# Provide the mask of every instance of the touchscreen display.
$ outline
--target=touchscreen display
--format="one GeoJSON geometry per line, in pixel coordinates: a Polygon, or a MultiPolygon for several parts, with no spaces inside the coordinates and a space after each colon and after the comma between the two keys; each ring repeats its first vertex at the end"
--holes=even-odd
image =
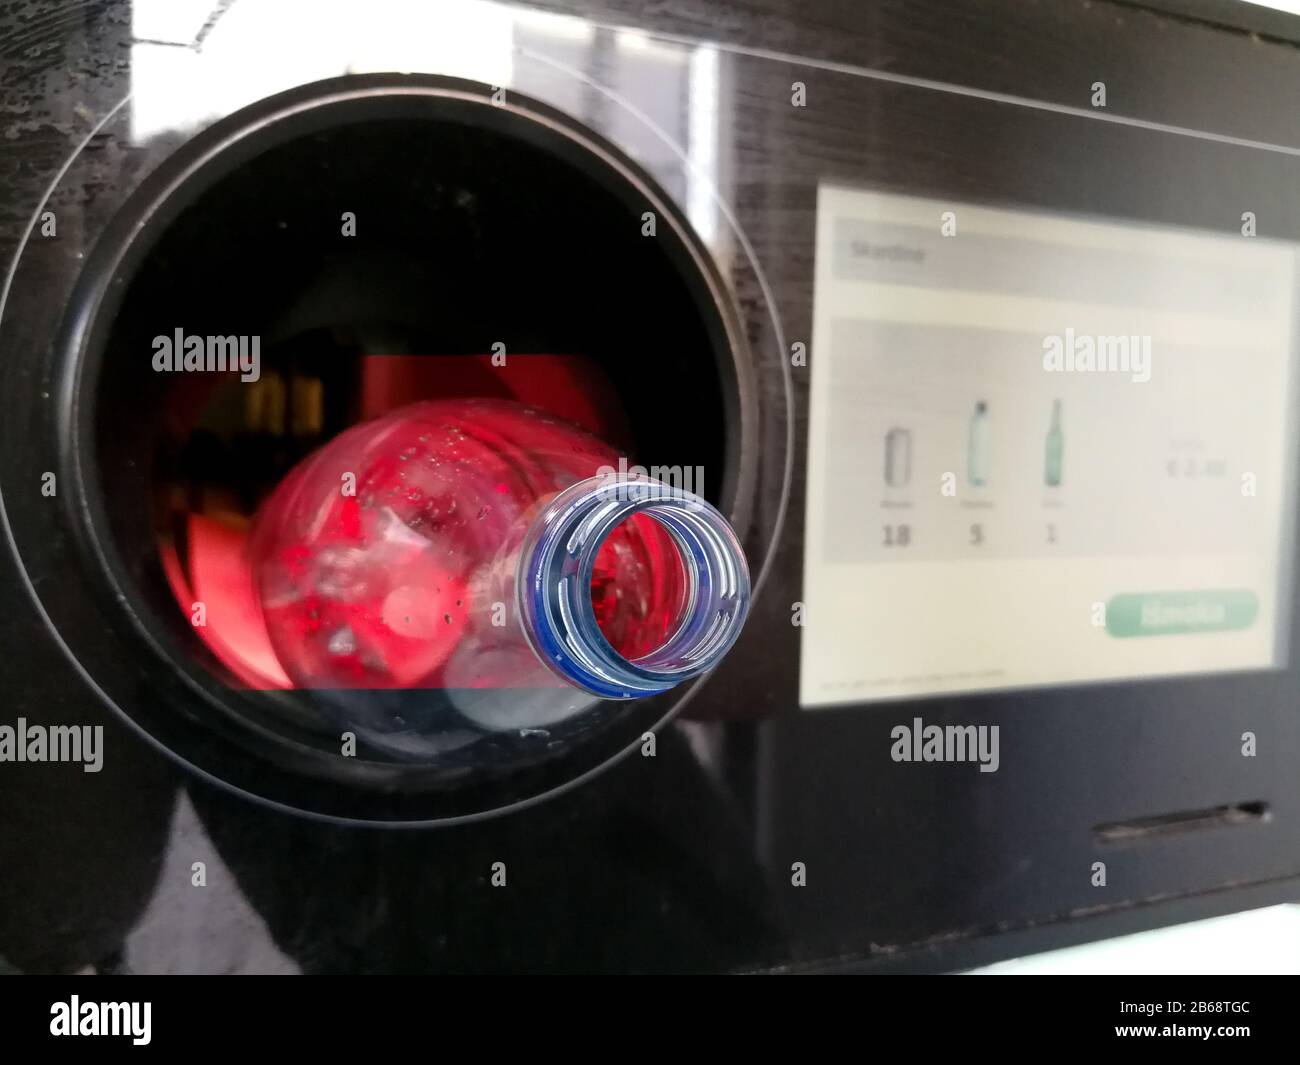
{"type": "Polygon", "coordinates": [[[937,694],[1284,666],[1290,578],[1296,246],[1255,235],[1256,221],[1245,214],[1240,235],[979,206],[822,186],[818,199],[806,519],[800,698],[803,707],[937,694]]]}

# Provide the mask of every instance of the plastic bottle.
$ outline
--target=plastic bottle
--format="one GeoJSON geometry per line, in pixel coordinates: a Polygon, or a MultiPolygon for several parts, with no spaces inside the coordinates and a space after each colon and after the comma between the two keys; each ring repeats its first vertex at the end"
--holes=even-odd
{"type": "Polygon", "coordinates": [[[517,403],[495,400],[449,400],[412,404],[343,433],[295,467],[259,511],[251,540],[254,579],[272,646],[295,687],[313,689],[557,689],[571,694],[558,699],[460,700],[494,722],[529,723],[566,716],[585,703],[573,694],[623,700],[662,692],[713,667],[732,645],[746,619],[750,590],[744,555],[725,518],[702,498],[649,479],[618,479],[618,453],[584,431],[517,403]]]}
{"type": "Polygon", "coordinates": [[[989,419],[987,402],[981,400],[976,403],[970,422],[968,452],[968,481],[972,486],[981,487],[987,484],[989,464],[989,419]]]}

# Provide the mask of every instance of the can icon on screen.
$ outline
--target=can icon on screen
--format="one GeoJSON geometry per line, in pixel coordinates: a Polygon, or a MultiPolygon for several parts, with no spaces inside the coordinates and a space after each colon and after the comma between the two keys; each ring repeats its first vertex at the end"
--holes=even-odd
{"type": "Polygon", "coordinates": [[[884,479],[888,486],[896,488],[904,487],[910,482],[912,461],[912,444],[910,430],[895,426],[886,433],[885,441],[884,479]]]}

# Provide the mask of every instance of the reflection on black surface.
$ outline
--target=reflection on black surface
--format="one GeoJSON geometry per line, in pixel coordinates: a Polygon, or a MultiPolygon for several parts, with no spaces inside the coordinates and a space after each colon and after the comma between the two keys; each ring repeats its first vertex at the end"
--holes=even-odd
{"type": "MultiPolygon", "coordinates": [[[[309,973],[463,971],[677,971],[740,968],[767,956],[777,933],[760,869],[740,843],[748,838],[728,795],[706,774],[678,729],[661,734],[655,759],[634,755],[594,782],[531,810],[472,826],[413,832],[330,827],[262,810],[209,789],[192,786],[191,797],[220,855],[267,926],[277,947],[309,973]],[[491,886],[496,862],[505,863],[506,886],[491,886]]],[[[163,959],[131,958],[134,968],[144,972],[163,959]]]]}
{"type": "Polygon", "coordinates": [[[99,773],[84,773],[80,764],[7,763],[0,767],[0,800],[4,831],[0,833],[0,957],[28,972],[64,972],[111,960],[146,907],[162,864],[169,818],[177,793],[179,771],[148,750],[104,709],[88,701],[81,705],[36,699],[7,683],[14,669],[64,671],[66,667],[52,647],[32,648],[18,662],[13,655],[0,671],[0,689],[15,695],[8,705],[31,725],[65,725],[71,720],[104,726],[105,766],[99,773]]]}

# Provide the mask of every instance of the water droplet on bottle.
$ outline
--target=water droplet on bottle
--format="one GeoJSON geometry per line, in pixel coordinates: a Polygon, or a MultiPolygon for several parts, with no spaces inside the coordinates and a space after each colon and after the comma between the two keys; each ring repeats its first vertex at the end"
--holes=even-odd
{"type": "Polygon", "coordinates": [[[343,626],[331,635],[327,646],[330,653],[344,656],[354,654],[356,650],[356,641],[355,636],[349,626],[343,626]]]}

